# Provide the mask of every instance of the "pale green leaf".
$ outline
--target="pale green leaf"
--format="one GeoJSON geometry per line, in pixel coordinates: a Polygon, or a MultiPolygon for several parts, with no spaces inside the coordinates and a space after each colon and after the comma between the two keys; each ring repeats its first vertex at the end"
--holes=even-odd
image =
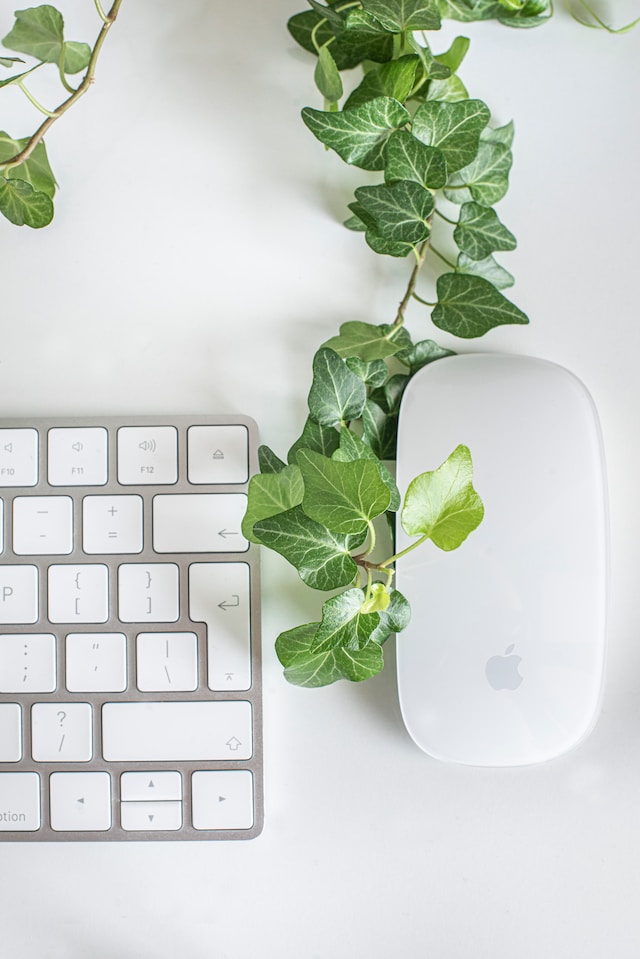
{"type": "Polygon", "coordinates": [[[482,206],[474,202],[464,203],[461,209],[458,223],[453,232],[454,239],[460,250],[475,260],[481,260],[498,250],[507,251],[515,249],[517,245],[516,238],[502,223],[493,209],[482,206]]]}
{"type": "Polygon", "coordinates": [[[473,200],[485,207],[491,207],[506,194],[508,187],[508,180],[512,162],[512,152],[506,145],[481,140],[476,155],[470,164],[451,176],[444,194],[453,202],[458,202],[457,188],[467,188],[473,200]]]}
{"type": "Polygon", "coordinates": [[[342,429],[340,435],[340,447],[333,454],[333,459],[343,462],[362,460],[369,460],[375,464],[382,480],[388,488],[391,496],[388,509],[394,512],[398,510],[401,502],[400,494],[394,479],[390,471],[367,444],[350,430],[342,429]]]}
{"type": "Polygon", "coordinates": [[[445,156],[448,173],[455,172],[470,163],[478,149],[480,134],[490,119],[490,110],[481,100],[463,100],[459,102],[449,102],[429,100],[419,106],[413,118],[412,131],[413,135],[426,145],[439,148],[445,156]]]}
{"type": "Polygon", "coordinates": [[[401,342],[394,337],[400,330],[398,326],[382,325],[374,325],[359,321],[347,321],[340,326],[339,335],[333,337],[324,343],[322,348],[330,349],[343,358],[356,356],[365,361],[382,360],[397,353],[403,346],[401,342]]]}
{"type": "MultiPolygon", "coordinates": [[[[48,198],[53,198],[56,190],[56,182],[48,161],[47,152],[44,142],[40,142],[33,151],[27,160],[5,172],[4,176],[9,179],[21,180],[27,183],[38,193],[44,193],[48,198]]],[[[24,149],[29,142],[29,138],[14,140],[4,132],[0,132],[0,162],[4,162],[13,158],[24,149]]]]}
{"type": "Polygon", "coordinates": [[[8,49],[24,53],[44,62],[59,63],[61,57],[64,40],[64,23],[62,15],[56,8],[50,5],[42,5],[15,12],[16,21],[9,34],[5,36],[2,42],[8,49]]]}
{"type": "Polygon", "coordinates": [[[513,121],[510,122],[500,127],[491,127],[487,126],[483,131],[481,135],[481,140],[491,143],[499,143],[511,148],[513,144],[514,134],[515,130],[513,121]]]}
{"type": "Polygon", "coordinates": [[[317,688],[344,679],[354,682],[366,680],[380,672],[383,667],[383,652],[379,644],[370,642],[363,649],[355,651],[339,648],[317,651],[313,647],[313,640],[320,624],[312,623],[284,632],[277,638],[275,646],[278,659],[285,668],[284,673],[286,680],[292,684],[308,688],[317,688]]]}
{"type": "Polygon", "coordinates": [[[437,60],[448,67],[452,73],[456,72],[463,61],[468,51],[470,44],[469,38],[462,36],[457,36],[454,40],[448,50],[441,54],[436,55],[437,60]]]}
{"type": "Polygon", "coordinates": [[[363,9],[377,19],[385,29],[393,33],[401,33],[407,31],[436,30],[440,29],[440,18],[437,0],[362,0],[363,9]]]}
{"type": "Polygon", "coordinates": [[[487,280],[481,277],[469,275],[447,273],[440,276],[437,281],[438,302],[431,315],[432,322],[440,328],[459,337],[470,338],[482,336],[491,329],[503,324],[525,324],[529,322],[527,316],[504,296],[487,280]]]}
{"type": "Polygon", "coordinates": [[[407,535],[430,538],[440,549],[448,551],[458,548],[467,537],[481,523],[484,513],[484,506],[472,483],[473,475],[471,453],[465,445],[459,445],[442,465],[433,471],[422,473],[409,484],[401,514],[401,525],[407,535]]]}
{"type": "Polygon", "coordinates": [[[70,41],[64,43],[64,53],[63,70],[65,74],[76,74],[86,69],[89,63],[92,53],[91,48],[88,44],[70,41]]]}
{"type": "Polygon", "coordinates": [[[317,651],[339,648],[351,650],[361,650],[367,644],[372,633],[379,624],[380,617],[378,612],[365,612],[363,608],[365,597],[363,590],[359,588],[353,588],[332,597],[323,604],[321,623],[313,639],[312,648],[317,651]]]}
{"type": "Polygon", "coordinates": [[[391,492],[381,477],[377,463],[361,460],[345,462],[335,461],[308,450],[300,450],[297,455],[297,461],[302,473],[305,489],[302,505],[308,516],[336,533],[357,534],[367,528],[369,521],[388,510],[391,499],[391,492]]]}
{"type": "Polygon", "coordinates": [[[248,488],[247,508],[242,523],[242,532],[246,539],[256,542],[261,541],[258,535],[254,533],[254,527],[258,521],[292,509],[302,502],[304,491],[302,476],[298,467],[290,464],[277,472],[262,473],[251,477],[248,488]]]}
{"type": "Polygon", "coordinates": [[[453,75],[448,78],[432,80],[429,84],[426,97],[427,101],[459,102],[469,99],[468,89],[457,75],[453,75]]]}
{"type": "Polygon", "coordinates": [[[456,272],[481,277],[487,280],[495,287],[500,290],[511,287],[514,283],[514,277],[495,260],[491,255],[481,260],[474,260],[464,253],[460,253],[457,261],[456,272]]]}
{"type": "Polygon", "coordinates": [[[0,176],[0,213],[17,226],[26,225],[33,228],[40,228],[49,224],[53,217],[53,204],[51,199],[47,194],[34,190],[30,184],[21,179],[6,179],[0,176]]]}

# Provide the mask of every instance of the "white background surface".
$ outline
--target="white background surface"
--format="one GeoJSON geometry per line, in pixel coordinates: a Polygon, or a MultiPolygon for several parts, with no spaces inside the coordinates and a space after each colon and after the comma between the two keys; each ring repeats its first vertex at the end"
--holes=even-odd
{"type": "MultiPolygon", "coordinates": [[[[517,277],[513,298],[531,317],[531,326],[499,330],[463,348],[528,352],[566,365],[585,381],[599,406],[608,456],[612,531],[612,596],[608,676],[601,720],[586,743],[566,758],[532,769],[483,770],[439,764],[419,752],[404,732],[397,704],[393,655],[381,677],[360,687],[342,685],[315,692],[287,687],[272,650],[276,633],[316,614],[317,599],[298,588],[295,576],[278,558],[264,557],[266,827],[252,843],[1,844],[1,954],[19,959],[246,959],[250,957],[458,959],[629,959],[638,955],[640,928],[637,895],[640,866],[640,651],[637,607],[639,346],[637,304],[639,183],[637,98],[640,31],[619,38],[580,28],[560,9],[553,22],[536,31],[511,31],[493,24],[447,29],[473,37],[462,75],[472,94],[488,102],[498,124],[516,118],[515,167],[499,214],[520,240],[518,251],[501,258],[517,277]]],[[[317,105],[310,60],[289,41],[284,22],[300,8],[289,0],[163,3],[127,0],[107,42],[93,90],[48,136],[49,155],[60,186],[54,226],[38,233],[0,222],[2,293],[0,399],[5,415],[239,411],[257,418],[265,441],[283,454],[302,426],[312,352],[347,319],[389,322],[405,281],[407,264],[376,256],[339,224],[360,175],[323,150],[298,119],[302,105],[317,105]]],[[[91,0],[61,1],[71,39],[90,38],[98,29],[91,0]]],[[[2,128],[19,137],[33,127],[15,90],[2,91],[2,128]]],[[[452,345],[415,306],[408,324],[415,334],[452,345]]],[[[639,13],[630,0],[618,0],[615,19],[639,13]]],[[[3,4],[2,35],[12,18],[3,4]]]]}

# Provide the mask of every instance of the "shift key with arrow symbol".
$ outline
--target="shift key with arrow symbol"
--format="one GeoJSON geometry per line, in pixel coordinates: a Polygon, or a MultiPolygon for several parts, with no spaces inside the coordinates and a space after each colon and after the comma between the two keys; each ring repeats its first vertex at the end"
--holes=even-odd
{"type": "Polygon", "coordinates": [[[250,573],[248,563],[239,562],[235,563],[192,563],[189,569],[189,616],[195,622],[204,622],[207,632],[208,687],[214,691],[235,690],[248,690],[251,686],[251,624],[250,601],[250,573]]]}

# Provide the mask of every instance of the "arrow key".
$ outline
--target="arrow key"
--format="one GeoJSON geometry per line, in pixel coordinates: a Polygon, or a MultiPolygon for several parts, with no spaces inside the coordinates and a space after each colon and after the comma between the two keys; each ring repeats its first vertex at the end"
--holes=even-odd
{"type": "Polygon", "coordinates": [[[172,831],[179,830],[182,825],[182,803],[178,801],[142,802],[138,801],[134,802],[126,801],[121,803],[121,822],[123,830],[132,831],[172,831]]]}
{"type": "Polygon", "coordinates": [[[51,828],[57,831],[107,831],[111,826],[111,792],[110,775],[106,772],[76,773],[63,772],[51,774],[50,780],[51,828]]]}
{"type": "Polygon", "coordinates": [[[120,783],[122,801],[150,802],[180,800],[182,799],[182,781],[180,772],[168,770],[158,771],[141,772],[135,771],[122,773],[120,783]]]}

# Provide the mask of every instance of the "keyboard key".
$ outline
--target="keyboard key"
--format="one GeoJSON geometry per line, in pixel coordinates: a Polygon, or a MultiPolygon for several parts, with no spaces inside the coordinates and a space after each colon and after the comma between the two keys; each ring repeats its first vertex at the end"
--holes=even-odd
{"type": "Polygon", "coordinates": [[[182,632],[166,633],[142,633],[137,636],[137,686],[140,691],[191,691],[196,689],[198,684],[197,635],[192,632],[182,632]]]}
{"type": "Polygon", "coordinates": [[[30,496],[28,497],[16,497],[13,502],[13,549],[17,555],[27,555],[70,554],[73,548],[73,501],[68,496],[30,496]]]}
{"type": "Polygon", "coordinates": [[[10,487],[17,486],[32,487],[38,484],[38,434],[35,429],[27,428],[2,428],[0,432],[0,487],[10,487]]]}
{"type": "Polygon", "coordinates": [[[127,623],[142,622],[176,622],[179,616],[179,570],[176,564],[122,564],[118,570],[118,596],[119,616],[122,621],[127,623]]]}
{"type": "Polygon", "coordinates": [[[32,728],[32,758],[39,762],[86,762],[92,758],[92,711],[89,703],[72,703],[56,702],[54,703],[37,703],[32,706],[31,714],[32,728]]]}
{"type": "Polygon", "coordinates": [[[48,600],[48,613],[50,621],[54,623],[105,623],[108,618],[108,567],[98,564],[84,565],[53,565],[49,567],[48,576],[49,595],[48,600]]]}
{"type": "Polygon", "coordinates": [[[50,812],[51,828],[57,831],[107,831],[111,826],[111,782],[108,772],[57,772],[50,775],[50,812]]]}
{"type": "Polygon", "coordinates": [[[246,427],[239,425],[197,425],[189,428],[187,436],[188,444],[187,462],[189,482],[193,484],[237,484],[246,483],[248,479],[248,433],[246,427]]]}
{"type": "Polygon", "coordinates": [[[123,427],[118,430],[117,446],[118,460],[118,481],[125,485],[172,484],[177,482],[178,472],[177,430],[171,426],[150,426],[146,427],[123,427]]]}
{"type": "Polygon", "coordinates": [[[207,628],[208,668],[208,685],[211,690],[245,690],[251,688],[250,590],[248,565],[244,563],[193,563],[189,568],[189,613],[192,620],[205,623],[207,628]]]}
{"type": "Polygon", "coordinates": [[[126,636],[122,633],[69,633],[66,638],[66,689],[71,692],[123,692],[127,685],[127,661],[126,636]]]}
{"type": "Polygon", "coordinates": [[[225,771],[198,771],[192,774],[192,812],[194,828],[200,830],[235,829],[250,829],[254,821],[253,796],[253,777],[249,770],[227,770],[225,771]]]}
{"type": "Polygon", "coordinates": [[[10,763],[19,761],[22,757],[21,709],[20,705],[16,703],[1,703],[0,708],[0,762],[10,763]]]}
{"type": "Polygon", "coordinates": [[[56,688],[56,642],[54,634],[22,634],[3,634],[0,643],[0,692],[4,693],[53,692],[56,688]]]}
{"type": "Polygon", "coordinates": [[[241,525],[246,509],[247,498],[245,494],[234,493],[224,494],[193,494],[155,495],[153,502],[153,548],[158,552],[242,552],[247,550],[249,545],[241,532],[241,525]]]}
{"type": "Polygon", "coordinates": [[[36,831],[41,827],[40,805],[40,776],[34,772],[2,772],[0,776],[0,831],[36,831]]]}
{"type": "Polygon", "coordinates": [[[160,831],[164,830],[173,831],[180,829],[182,825],[182,803],[178,801],[146,802],[127,802],[121,803],[121,818],[122,828],[128,831],[160,831]]]}
{"type": "Polygon", "coordinates": [[[182,800],[182,777],[178,771],[156,771],[146,772],[126,772],[121,775],[120,784],[122,801],[129,801],[138,802],[145,801],[149,802],[182,800]]]}
{"type": "Polygon", "coordinates": [[[68,428],[51,428],[48,433],[48,480],[51,486],[76,486],[105,485],[108,479],[107,466],[107,431],[100,427],[90,427],[68,428]]]}
{"type": "Polygon", "coordinates": [[[36,566],[0,566],[0,623],[4,625],[12,624],[35,623],[38,619],[38,570],[36,566]]]}
{"type": "Polygon", "coordinates": [[[83,519],[83,550],[90,554],[141,553],[143,546],[143,499],[138,495],[98,496],[89,495],[84,498],[82,507],[83,519]]]}
{"type": "Polygon", "coordinates": [[[200,701],[172,702],[126,702],[105,704],[102,709],[103,731],[103,756],[107,761],[124,762],[228,760],[240,760],[252,758],[252,727],[251,704],[245,701],[200,701]]]}

